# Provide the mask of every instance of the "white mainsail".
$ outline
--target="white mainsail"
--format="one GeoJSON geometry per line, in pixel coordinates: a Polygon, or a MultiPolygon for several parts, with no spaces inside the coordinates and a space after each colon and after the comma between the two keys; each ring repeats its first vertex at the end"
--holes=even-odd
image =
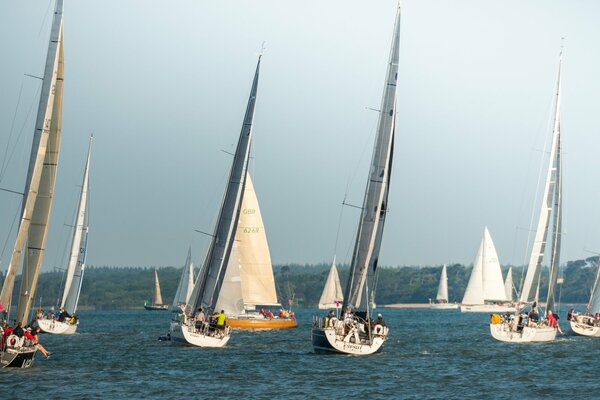
{"type": "Polygon", "coordinates": [[[30,308],[36,288],[45,247],[49,219],[53,199],[62,122],[63,82],[64,77],[63,60],[63,0],[57,0],[51,31],[38,110],[24,195],[22,213],[9,266],[0,296],[0,304],[6,308],[10,306],[16,275],[25,243],[27,243],[23,265],[23,269],[16,320],[23,323],[27,321],[30,308]]]}
{"type": "Polygon", "coordinates": [[[491,237],[487,228],[485,226],[484,233],[465,293],[462,302],[463,304],[474,305],[485,304],[485,301],[507,301],[504,285],[501,269],[496,250],[491,237]]]}
{"type": "Polygon", "coordinates": [[[597,272],[596,276],[590,297],[590,300],[588,306],[588,310],[590,314],[595,315],[596,313],[600,313],[600,291],[599,287],[600,279],[600,258],[597,267],[597,272]]]}
{"type": "Polygon", "coordinates": [[[226,190],[212,240],[204,263],[191,295],[187,310],[189,314],[201,305],[211,309],[217,303],[231,254],[240,214],[246,180],[251,141],[252,127],[257,91],[261,56],[259,56],[242,128],[240,134],[226,190]]]}
{"type": "Polygon", "coordinates": [[[153,305],[162,305],[163,303],[159,281],[158,277],[157,272],[158,271],[154,270],[154,290],[153,305]]]}
{"type": "Polygon", "coordinates": [[[341,302],[343,302],[343,293],[336,265],[335,257],[334,257],[322,294],[319,301],[318,309],[324,309],[337,308],[341,306],[341,302]]]}
{"type": "Polygon", "coordinates": [[[173,300],[172,309],[175,311],[179,311],[179,304],[187,304],[190,295],[193,288],[194,282],[194,268],[193,264],[191,260],[191,247],[190,245],[188,252],[186,260],[178,285],[176,293],[173,300]]]}
{"type": "Polygon", "coordinates": [[[67,313],[74,314],[76,311],[81,289],[82,281],[84,273],[87,248],[88,224],[88,202],[89,168],[91,153],[91,146],[93,137],[90,137],[90,141],[81,190],[77,215],[73,235],[69,265],[68,265],[64,291],[61,305],[67,313]]]}
{"type": "Polygon", "coordinates": [[[448,302],[448,286],[447,267],[445,263],[442,268],[442,270],[439,284],[438,291],[436,296],[436,300],[448,302]]]}
{"type": "Polygon", "coordinates": [[[513,285],[512,270],[512,266],[508,269],[507,275],[505,280],[504,287],[505,291],[507,300],[512,302],[513,300],[513,285]]]}
{"type": "MultiPolygon", "coordinates": [[[[543,199],[529,263],[521,292],[520,301],[526,303],[532,300],[532,290],[534,282],[541,272],[541,265],[545,252],[550,223],[550,217],[553,210],[553,233],[551,237],[550,276],[546,309],[552,309],[554,305],[554,289],[558,275],[558,270],[560,255],[562,224],[562,189],[561,170],[562,166],[561,157],[560,116],[560,94],[561,82],[562,48],[560,51],[558,71],[554,120],[548,167],[544,190],[543,199]]],[[[538,284],[534,293],[538,293],[540,279],[537,278],[538,284]]]]}
{"type": "Polygon", "coordinates": [[[398,7],[382,99],[373,153],[357,235],[351,263],[349,276],[344,294],[344,310],[347,305],[358,308],[361,304],[361,296],[366,299],[364,308],[369,309],[369,303],[374,303],[374,295],[378,273],[378,261],[387,211],[395,130],[396,103],[399,56],[400,22],[400,7],[398,7]]]}

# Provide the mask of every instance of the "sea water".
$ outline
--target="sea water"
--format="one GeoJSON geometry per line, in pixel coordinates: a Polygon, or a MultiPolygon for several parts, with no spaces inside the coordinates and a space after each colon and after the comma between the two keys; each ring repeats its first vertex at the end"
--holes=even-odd
{"type": "Polygon", "coordinates": [[[369,356],[323,355],[314,353],[311,344],[311,319],[313,314],[324,315],[324,310],[300,310],[296,312],[299,324],[297,329],[264,331],[234,331],[227,347],[219,349],[201,349],[157,340],[168,330],[171,313],[167,311],[142,311],[82,312],[77,334],[69,336],[43,334],[40,340],[53,355],[46,360],[39,353],[32,368],[24,370],[0,370],[0,398],[171,399],[332,399],[459,398],[464,399],[511,398],[569,398],[579,395],[597,397],[600,389],[600,340],[571,335],[563,313],[561,322],[566,335],[551,343],[531,344],[506,344],[491,339],[487,314],[462,314],[457,310],[403,309],[380,309],[391,331],[390,336],[380,353],[369,356]]]}

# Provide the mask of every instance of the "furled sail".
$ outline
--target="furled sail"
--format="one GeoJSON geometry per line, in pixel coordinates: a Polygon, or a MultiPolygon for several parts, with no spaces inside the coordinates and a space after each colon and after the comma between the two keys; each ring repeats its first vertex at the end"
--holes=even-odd
{"type": "Polygon", "coordinates": [[[335,257],[334,257],[322,294],[319,301],[319,309],[327,309],[340,307],[344,299],[339,277],[338,272],[336,266],[335,257]]]}
{"type": "Polygon", "coordinates": [[[163,303],[160,287],[157,271],[155,269],[154,274],[154,293],[153,304],[156,305],[162,305],[163,303]]]}
{"type": "Polygon", "coordinates": [[[445,263],[442,268],[441,276],[437,294],[436,296],[436,300],[441,301],[448,301],[448,286],[447,267],[445,263]]]}
{"type": "Polygon", "coordinates": [[[193,288],[194,282],[194,268],[193,264],[191,260],[191,247],[190,245],[188,252],[186,260],[178,285],[176,293],[173,300],[172,309],[175,311],[179,311],[179,304],[187,304],[190,295],[193,288]]]}
{"type": "Polygon", "coordinates": [[[506,295],[507,300],[512,302],[513,300],[513,285],[512,270],[512,266],[508,269],[507,275],[505,281],[504,287],[506,295]]]}
{"type": "Polygon", "coordinates": [[[395,130],[396,100],[399,54],[400,22],[400,7],[398,7],[393,35],[378,124],[369,177],[366,187],[365,194],[350,270],[349,277],[344,295],[344,306],[360,307],[363,294],[366,299],[365,309],[374,300],[372,295],[374,291],[378,273],[378,261],[388,203],[388,198],[392,161],[395,130]]]}
{"type": "Polygon", "coordinates": [[[81,190],[78,209],[73,236],[69,265],[68,265],[64,292],[61,306],[70,314],[75,314],[79,298],[85,266],[85,262],[87,250],[88,222],[88,202],[89,168],[91,152],[92,137],[90,141],[81,190]]]}
{"type": "MultiPolygon", "coordinates": [[[[550,279],[547,309],[553,308],[554,288],[558,275],[558,266],[560,258],[561,230],[562,221],[561,198],[562,194],[560,146],[560,97],[562,54],[561,49],[559,61],[558,75],[556,89],[556,96],[554,120],[548,168],[540,214],[527,271],[521,292],[520,301],[524,303],[531,301],[533,283],[539,275],[542,261],[544,256],[551,214],[554,209],[553,228],[553,233],[551,241],[550,279]]],[[[537,282],[541,282],[538,277],[537,282]]]]}
{"type": "Polygon", "coordinates": [[[11,301],[16,275],[26,241],[27,245],[23,265],[23,270],[16,318],[18,322],[26,322],[35,291],[44,251],[47,231],[54,190],[62,121],[63,81],[64,76],[63,65],[63,0],[57,0],[51,31],[38,110],[24,195],[22,213],[10,262],[0,297],[0,303],[7,308],[11,301]]]}
{"type": "Polygon", "coordinates": [[[188,312],[197,309],[200,305],[211,308],[217,302],[229,260],[239,219],[246,177],[251,141],[252,125],[256,100],[261,56],[259,56],[242,128],[240,134],[226,190],[212,240],[201,272],[195,284],[189,303],[188,312]]]}

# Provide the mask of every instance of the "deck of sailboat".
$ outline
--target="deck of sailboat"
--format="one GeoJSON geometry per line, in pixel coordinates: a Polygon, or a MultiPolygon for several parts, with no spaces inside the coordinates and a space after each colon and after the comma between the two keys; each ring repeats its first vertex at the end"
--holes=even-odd
{"type": "Polygon", "coordinates": [[[262,317],[258,318],[247,317],[240,315],[241,316],[228,317],[226,321],[227,326],[238,329],[258,329],[262,330],[273,329],[286,329],[295,328],[299,325],[295,319],[287,318],[280,318],[276,317],[272,319],[262,317]]]}

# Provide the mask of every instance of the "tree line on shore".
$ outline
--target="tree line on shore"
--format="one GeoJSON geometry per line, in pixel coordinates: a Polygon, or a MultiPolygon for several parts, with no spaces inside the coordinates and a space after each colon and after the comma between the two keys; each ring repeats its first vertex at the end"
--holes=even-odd
{"type": "MultiPolygon", "coordinates": [[[[151,300],[153,289],[153,268],[145,267],[100,267],[88,266],[85,272],[79,304],[81,309],[93,309],[104,310],[141,308],[146,300],[151,300]]],[[[436,296],[442,266],[429,267],[405,266],[401,267],[381,267],[376,295],[376,304],[381,305],[399,303],[425,303],[436,296]]],[[[287,307],[290,299],[293,303],[293,307],[316,307],[318,303],[330,266],[326,264],[308,265],[291,264],[274,266],[275,281],[280,302],[287,307]]],[[[591,257],[587,259],[567,262],[562,268],[563,284],[559,286],[559,299],[564,303],[587,303],[598,268],[598,257],[591,257]]],[[[44,307],[55,306],[62,291],[63,271],[44,272],[40,276],[36,295],[35,308],[41,303],[44,307]]],[[[449,297],[451,302],[460,302],[467,284],[472,267],[459,264],[448,265],[449,297]]],[[[172,302],[178,283],[182,268],[168,267],[159,267],[158,270],[163,300],[168,303],[172,302]]],[[[523,267],[513,267],[514,285],[518,288],[522,279],[523,267]]],[[[348,265],[339,265],[338,269],[343,287],[348,274],[348,265]]],[[[540,298],[544,298],[547,287],[547,274],[543,274],[540,298]]],[[[508,266],[504,266],[503,271],[505,277],[508,266]]]]}

